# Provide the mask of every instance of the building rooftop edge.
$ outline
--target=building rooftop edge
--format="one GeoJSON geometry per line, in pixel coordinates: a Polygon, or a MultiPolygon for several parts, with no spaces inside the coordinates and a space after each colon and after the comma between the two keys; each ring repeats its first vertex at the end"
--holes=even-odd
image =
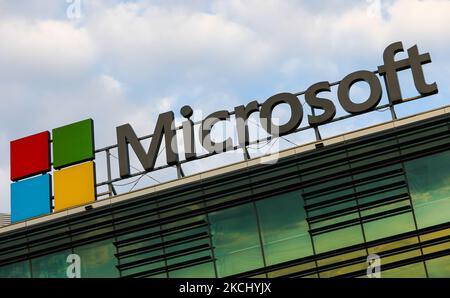
{"type": "Polygon", "coordinates": [[[316,144],[322,143],[324,147],[383,131],[408,124],[446,114],[450,114],[450,105],[419,113],[395,120],[385,122],[327,138],[320,141],[314,141],[280,151],[274,154],[266,155],[234,163],[177,179],[172,180],[127,193],[114,196],[99,200],[93,203],[75,207],[61,211],[38,217],[1,227],[0,228],[0,234],[22,228],[49,221],[58,218],[82,212],[86,212],[85,206],[90,205],[94,208],[101,207],[128,200],[138,197],[194,182],[242,169],[247,168],[261,164],[269,163],[270,161],[291,156],[316,149],[316,144]]]}

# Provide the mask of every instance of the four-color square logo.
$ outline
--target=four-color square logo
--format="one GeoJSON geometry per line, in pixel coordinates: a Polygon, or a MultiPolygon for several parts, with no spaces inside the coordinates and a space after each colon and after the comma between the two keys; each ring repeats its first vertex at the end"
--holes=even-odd
{"type": "Polygon", "coordinates": [[[89,119],[54,129],[52,129],[52,140],[48,131],[43,132],[12,141],[10,145],[11,159],[11,207],[11,221],[15,222],[50,213],[93,202],[96,197],[95,176],[93,119],[89,119]],[[52,184],[51,165],[53,165],[53,182],[52,184]]]}

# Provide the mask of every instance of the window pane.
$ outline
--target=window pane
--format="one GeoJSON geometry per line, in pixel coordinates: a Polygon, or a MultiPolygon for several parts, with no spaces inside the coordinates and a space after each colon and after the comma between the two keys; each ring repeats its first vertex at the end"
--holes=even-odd
{"type": "Polygon", "coordinates": [[[417,222],[419,228],[431,226],[450,221],[450,151],[449,151],[411,161],[405,163],[405,167],[407,174],[410,189],[417,222]]]}
{"type": "Polygon", "coordinates": [[[116,267],[116,257],[114,256],[115,248],[113,244],[111,239],[104,241],[98,242],[74,248],[74,253],[80,255],[81,269],[81,277],[84,278],[107,277],[118,277],[118,271],[116,267]]]}
{"type": "Polygon", "coordinates": [[[381,265],[381,277],[384,278],[422,278],[426,277],[426,274],[423,262],[418,262],[420,263],[417,263],[400,267],[384,271],[383,272],[383,268],[381,265]]]}
{"type": "Polygon", "coordinates": [[[428,272],[429,277],[449,278],[450,276],[450,255],[426,261],[427,272],[428,272]]]}
{"type": "Polygon", "coordinates": [[[243,205],[212,213],[209,215],[213,245],[215,248],[215,253],[218,276],[221,277],[239,273],[258,268],[263,267],[263,262],[254,209],[252,203],[243,205]]]}
{"type": "Polygon", "coordinates": [[[215,277],[214,268],[212,261],[211,263],[207,263],[172,271],[169,272],[169,277],[174,278],[211,278],[215,277]]]}
{"type": "Polygon", "coordinates": [[[261,233],[265,256],[267,265],[270,265],[294,259],[311,255],[313,252],[310,237],[308,231],[308,225],[302,199],[299,192],[291,192],[268,199],[261,200],[256,203],[258,214],[260,221],[261,233]]]}
{"type": "Polygon", "coordinates": [[[195,216],[197,217],[192,217],[186,220],[177,221],[169,224],[163,225],[163,229],[177,228],[187,224],[196,224],[196,225],[176,232],[168,233],[163,237],[164,243],[164,253],[170,256],[166,260],[168,266],[172,266],[187,262],[192,264],[202,262],[200,259],[208,259],[212,260],[212,251],[210,248],[209,233],[206,218],[205,216],[195,216]],[[201,224],[197,224],[195,223],[201,222],[201,224]]]}
{"type": "Polygon", "coordinates": [[[10,264],[5,266],[0,267],[0,278],[29,278],[31,277],[30,270],[30,265],[29,261],[22,261],[22,262],[10,264]]]}
{"type": "Polygon", "coordinates": [[[67,261],[67,256],[71,255],[71,250],[67,250],[35,258],[31,260],[32,264],[32,270],[33,278],[66,278],[67,276],[66,272],[69,265],[70,265],[67,261]]]}
{"type": "Polygon", "coordinates": [[[363,237],[361,227],[360,225],[353,226],[325,233],[314,236],[314,242],[316,253],[320,253],[328,251],[345,247],[363,242],[363,237]]]}
{"type": "Polygon", "coordinates": [[[374,221],[368,222],[363,224],[366,240],[370,241],[403,233],[414,230],[415,229],[414,220],[411,212],[406,213],[381,219],[374,221]]]}

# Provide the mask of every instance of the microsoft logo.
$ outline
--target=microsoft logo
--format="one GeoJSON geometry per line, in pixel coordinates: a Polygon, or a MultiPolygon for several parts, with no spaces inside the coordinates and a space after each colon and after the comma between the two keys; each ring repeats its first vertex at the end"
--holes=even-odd
{"type": "Polygon", "coordinates": [[[89,119],[52,129],[52,140],[48,130],[10,142],[11,183],[11,221],[16,222],[61,210],[95,201],[96,196],[95,179],[95,162],[93,120],[89,119]],[[53,174],[50,173],[53,165],[53,174]]]}

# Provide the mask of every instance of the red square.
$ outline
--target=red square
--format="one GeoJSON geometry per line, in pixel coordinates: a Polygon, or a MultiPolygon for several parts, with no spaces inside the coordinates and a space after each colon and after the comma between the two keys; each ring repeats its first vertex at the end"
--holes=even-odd
{"type": "Polygon", "coordinates": [[[50,139],[50,133],[46,131],[40,133],[16,140],[10,142],[11,174],[11,180],[16,181],[27,177],[50,171],[50,149],[49,145],[50,139]]]}

